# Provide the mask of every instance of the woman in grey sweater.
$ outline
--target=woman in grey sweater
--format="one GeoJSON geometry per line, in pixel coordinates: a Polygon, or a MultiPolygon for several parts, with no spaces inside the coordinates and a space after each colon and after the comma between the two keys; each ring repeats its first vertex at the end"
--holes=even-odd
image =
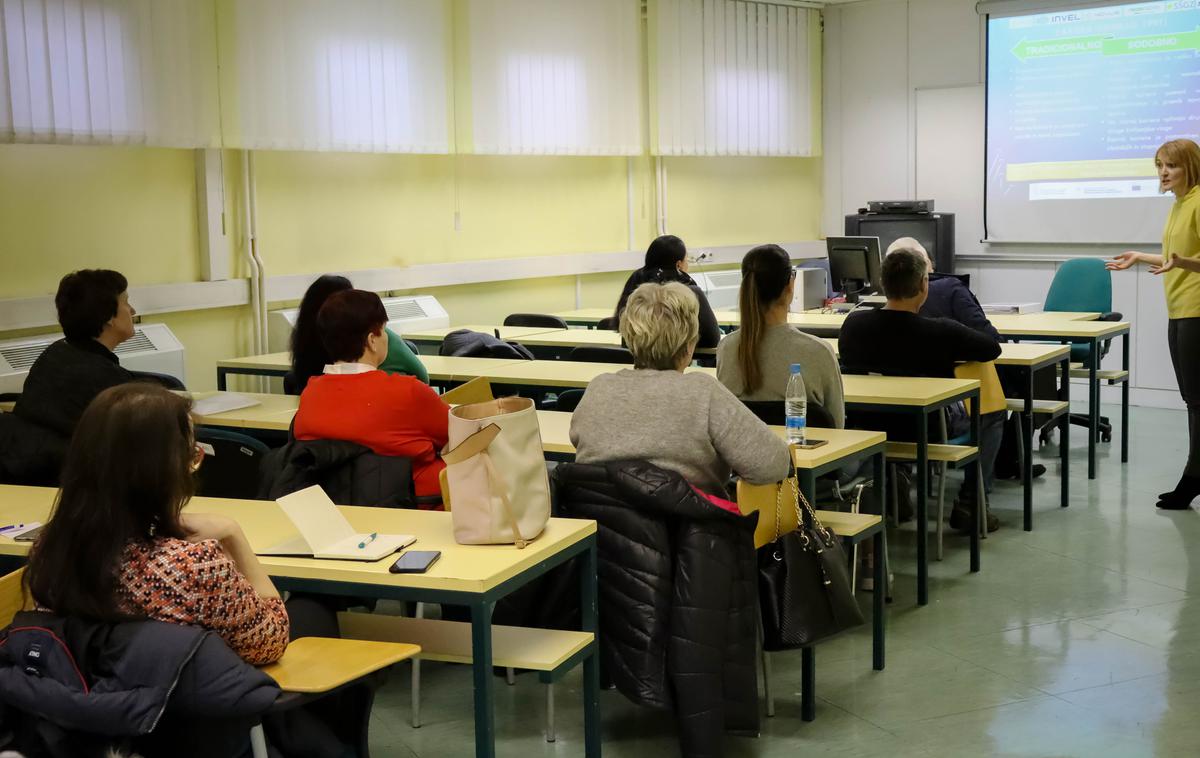
{"type": "Polygon", "coordinates": [[[725,485],[731,472],[753,483],[781,481],[790,471],[789,451],[783,439],[775,434],[720,383],[702,372],[687,372],[698,337],[698,300],[686,286],[674,282],[666,284],[643,283],[629,298],[620,320],[620,332],[635,359],[635,367],[593,378],[572,417],[570,434],[579,464],[641,459],[677,472],[695,486],[713,495],[726,496],[725,485]]]}
{"type": "Polygon", "coordinates": [[[837,428],[843,428],[845,415],[841,372],[833,348],[822,339],[801,332],[788,324],[787,317],[793,294],[795,275],[787,252],[776,244],[757,246],[745,255],[741,267],[743,278],[739,294],[740,328],[722,340],[717,351],[717,375],[720,382],[739,398],[752,401],[783,400],[790,375],[790,364],[800,363],[808,401],[822,406],[832,417],[837,428]]]}

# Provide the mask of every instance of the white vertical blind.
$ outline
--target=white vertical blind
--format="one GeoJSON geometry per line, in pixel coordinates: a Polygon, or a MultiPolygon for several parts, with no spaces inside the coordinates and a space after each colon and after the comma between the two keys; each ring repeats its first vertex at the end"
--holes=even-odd
{"type": "Polygon", "coordinates": [[[772,3],[743,0],[655,0],[655,63],[650,75],[654,77],[657,124],[653,153],[663,155],[805,156],[812,154],[811,79],[809,29],[816,11],[772,3]]]}
{"type": "Polygon", "coordinates": [[[630,155],[643,153],[640,24],[639,0],[469,0],[468,11],[473,152],[492,154],[599,155],[630,155]]]}
{"type": "Polygon", "coordinates": [[[212,2],[204,0],[0,0],[0,141],[119,144],[126,143],[176,147],[207,147],[219,144],[219,121],[217,100],[215,23],[212,2]]]}
{"type": "Polygon", "coordinates": [[[447,77],[448,50],[445,13],[442,0],[232,0],[234,38],[228,49],[223,39],[222,60],[233,72],[222,76],[225,145],[253,149],[435,153],[449,152],[447,77]]]}

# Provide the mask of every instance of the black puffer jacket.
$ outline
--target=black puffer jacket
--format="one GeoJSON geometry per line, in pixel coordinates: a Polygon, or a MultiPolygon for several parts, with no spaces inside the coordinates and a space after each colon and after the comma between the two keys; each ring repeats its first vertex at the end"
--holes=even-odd
{"type": "Polygon", "coordinates": [[[150,756],[191,756],[238,755],[248,744],[248,730],[277,699],[281,690],[268,676],[239,659],[218,636],[196,627],[153,621],[107,624],[60,617],[47,612],[21,612],[0,636],[0,705],[3,709],[3,730],[13,732],[11,747],[29,756],[77,757],[103,754],[106,746],[117,745],[150,756]]]}
{"type": "Polygon", "coordinates": [[[509,358],[519,360],[533,360],[534,356],[527,348],[516,342],[503,340],[491,334],[463,329],[447,333],[439,349],[439,355],[443,356],[509,358]]]}
{"type": "Polygon", "coordinates": [[[596,465],[562,464],[555,471],[560,515],[598,521],[601,642],[606,670],[620,691],[636,703],[674,711],[679,722],[682,754],[686,756],[721,756],[723,730],[757,733],[759,729],[756,670],[757,602],[756,561],[753,540],[755,520],[720,510],[698,494],[677,474],[637,460],[596,465]]]}
{"type": "Polygon", "coordinates": [[[259,495],[263,499],[274,500],[315,484],[320,485],[335,503],[350,505],[401,508],[414,508],[418,505],[413,486],[411,460],[405,457],[376,455],[371,449],[353,442],[335,440],[293,441],[264,457],[260,473],[259,495]]]}

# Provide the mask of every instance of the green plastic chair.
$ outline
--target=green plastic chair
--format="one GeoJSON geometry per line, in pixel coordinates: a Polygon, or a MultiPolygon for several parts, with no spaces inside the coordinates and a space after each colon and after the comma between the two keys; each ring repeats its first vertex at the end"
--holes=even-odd
{"type": "MultiPolygon", "coordinates": [[[[1104,261],[1098,258],[1082,258],[1065,261],[1057,270],[1045,299],[1044,312],[1098,312],[1106,316],[1112,312],[1112,293],[1111,274],[1105,267],[1104,261]]],[[[1087,363],[1091,357],[1088,343],[1076,343],[1071,346],[1071,361],[1087,363]]],[[[1107,352],[1108,343],[1104,343],[1102,355],[1107,352]]]]}

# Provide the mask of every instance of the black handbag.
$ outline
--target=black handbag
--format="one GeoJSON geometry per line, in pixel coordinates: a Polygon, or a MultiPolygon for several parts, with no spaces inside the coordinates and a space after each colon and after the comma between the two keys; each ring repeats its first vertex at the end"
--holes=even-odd
{"type": "Polygon", "coordinates": [[[770,651],[805,647],[865,622],[854,594],[848,574],[847,561],[839,540],[831,530],[822,526],[813,509],[796,485],[794,477],[777,486],[776,505],[776,539],[758,549],[759,593],[765,650],[770,651]],[[797,530],[786,534],[778,534],[787,491],[796,514],[797,530]]]}

